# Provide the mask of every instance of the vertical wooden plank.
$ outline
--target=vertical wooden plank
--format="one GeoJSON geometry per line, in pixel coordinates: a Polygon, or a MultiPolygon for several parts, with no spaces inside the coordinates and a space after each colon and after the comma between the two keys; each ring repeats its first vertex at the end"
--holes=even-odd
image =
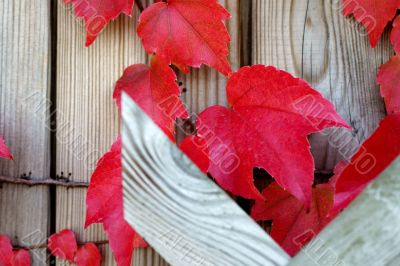
{"type": "MultiPolygon", "coordinates": [[[[48,179],[50,165],[49,150],[50,146],[48,124],[48,101],[50,90],[49,80],[50,76],[50,0],[31,1],[27,0],[16,1],[10,0],[2,0],[0,4],[1,17],[0,22],[0,135],[4,135],[6,142],[14,156],[15,160],[11,161],[0,160],[0,175],[18,177],[24,173],[32,172],[32,179],[48,179]]],[[[22,185],[0,184],[0,233],[8,235],[16,246],[33,246],[45,244],[49,229],[49,188],[45,186],[36,186],[30,187],[22,185]]],[[[46,249],[31,249],[33,265],[46,265],[46,249]]]]}
{"type": "MultiPolygon", "coordinates": [[[[192,68],[190,69],[190,73],[186,75],[180,73],[178,79],[183,83],[182,88],[182,99],[188,107],[188,111],[192,114],[192,119],[195,120],[195,115],[212,105],[227,105],[225,85],[227,78],[213,69],[203,65],[200,69],[192,68]]],[[[220,0],[220,3],[229,11],[232,16],[227,22],[227,27],[231,37],[230,48],[230,54],[229,59],[233,70],[236,71],[240,66],[240,40],[241,36],[240,25],[240,9],[239,0],[220,0]]],[[[179,134],[178,139],[179,140],[183,137],[179,134]]]]}
{"type": "Polygon", "coordinates": [[[385,109],[376,84],[376,77],[377,67],[385,61],[393,53],[386,34],[376,49],[371,49],[364,31],[353,19],[344,18],[342,14],[341,1],[298,0],[294,1],[279,0],[273,1],[255,0],[253,4],[253,33],[252,58],[253,64],[257,63],[276,66],[308,81],[311,85],[334,103],[338,111],[355,130],[351,133],[347,133],[343,130],[328,130],[323,134],[317,134],[311,137],[312,151],[315,158],[317,170],[323,172],[331,172],[338,161],[342,159],[348,159],[361,142],[373,132],[379,121],[385,114],[385,109]]]}
{"type": "MultiPolygon", "coordinates": [[[[146,63],[147,58],[135,30],[139,14],[135,6],[133,17],[122,16],[115,21],[109,24],[91,47],[85,48],[85,34],[82,21],[77,20],[70,6],[58,4],[57,79],[57,174],[67,176],[71,173],[70,180],[89,182],[90,176],[99,157],[108,150],[118,133],[119,123],[118,111],[112,98],[115,83],[122,74],[124,69],[128,66],[135,63],[146,63]]],[[[56,229],[61,230],[65,228],[69,228],[75,231],[79,242],[94,241],[103,241],[107,239],[101,225],[94,225],[85,230],[84,227],[86,207],[85,203],[86,189],[82,188],[69,189],[65,188],[57,188],[57,202],[56,229]]],[[[135,250],[133,265],[165,265],[162,259],[150,249],[135,250]]],[[[100,249],[103,256],[103,265],[116,265],[108,244],[101,244],[100,249]]]]}

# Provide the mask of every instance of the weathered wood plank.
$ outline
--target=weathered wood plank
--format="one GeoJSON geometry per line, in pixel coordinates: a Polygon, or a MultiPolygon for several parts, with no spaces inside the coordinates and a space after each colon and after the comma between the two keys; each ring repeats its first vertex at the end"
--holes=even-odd
{"type": "Polygon", "coordinates": [[[294,258],[290,265],[306,266],[329,265],[350,265],[354,266],[363,265],[387,265],[394,262],[400,253],[400,226],[400,208],[399,204],[400,200],[400,185],[399,181],[400,171],[400,156],[392,165],[353,202],[348,209],[347,209],[326,228],[294,258]]]}
{"type": "MultiPolygon", "coordinates": [[[[197,114],[206,108],[213,105],[227,105],[226,92],[226,84],[227,78],[223,75],[212,69],[207,66],[203,66],[199,69],[195,68],[190,68],[190,73],[186,75],[181,73],[178,76],[178,80],[182,82],[182,99],[191,115],[192,120],[195,120],[197,114]]],[[[241,38],[240,9],[243,7],[239,4],[239,0],[220,0],[219,2],[229,11],[232,17],[225,22],[228,29],[231,39],[229,47],[230,51],[229,58],[232,68],[235,72],[240,66],[240,53],[241,38]]],[[[185,125],[181,125],[182,127],[177,136],[178,142],[184,137],[183,131],[190,133],[191,128],[185,128],[185,125]]]]}
{"type": "Polygon", "coordinates": [[[334,103],[338,111],[355,130],[351,133],[345,133],[345,130],[329,130],[324,134],[318,134],[311,137],[312,149],[316,164],[316,169],[322,172],[331,172],[338,161],[342,159],[348,159],[362,140],[369,136],[377,126],[379,121],[385,114],[384,106],[376,81],[377,67],[388,59],[393,52],[386,34],[377,48],[372,49],[362,28],[357,25],[354,20],[342,17],[341,1],[331,0],[326,1],[314,0],[276,0],[272,1],[256,0],[253,3],[253,33],[252,58],[253,64],[257,63],[276,66],[308,81],[311,85],[334,103]]]}
{"type": "Polygon", "coordinates": [[[172,265],[214,265],[218,266],[231,265],[263,265],[285,265],[288,261],[288,255],[218,186],[206,176],[182,153],[154,123],[125,93],[122,102],[123,117],[122,132],[123,146],[122,150],[123,172],[124,204],[125,216],[128,222],[172,265]]]}
{"type": "MultiPolygon", "coordinates": [[[[57,30],[58,34],[57,49],[57,149],[57,173],[66,176],[71,173],[71,180],[88,182],[96,162],[103,153],[108,150],[118,133],[119,127],[118,111],[112,98],[115,83],[128,65],[136,63],[146,63],[147,58],[135,31],[138,14],[137,8],[134,7],[134,15],[130,18],[126,16],[122,16],[115,22],[110,23],[91,47],[85,49],[85,33],[82,21],[78,21],[70,6],[63,5],[60,1],[58,8],[58,17],[57,30]]],[[[92,241],[102,241],[107,239],[101,225],[94,225],[85,230],[84,227],[86,206],[85,202],[86,188],[69,189],[65,188],[57,188],[57,201],[56,230],[69,228],[75,231],[79,242],[92,241]]],[[[151,264],[157,266],[164,265],[161,259],[156,256],[152,250],[141,249],[135,251],[133,265],[139,266],[151,264]]],[[[116,265],[108,244],[104,244],[100,246],[103,257],[103,265],[116,265]]]]}
{"type": "MultiPolygon", "coordinates": [[[[6,142],[14,156],[15,161],[0,160],[0,175],[15,177],[32,172],[32,179],[44,179],[49,178],[50,164],[49,156],[50,144],[48,125],[49,109],[48,99],[50,94],[50,4],[49,0],[30,1],[26,0],[17,1],[9,0],[2,0],[0,6],[0,135],[4,135],[6,142]]],[[[14,245],[29,246],[45,244],[49,229],[49,189],[45,186],[30,187],[23,185],[0,184],[0,234],[9,235],[14,245]]],[[[32,249],[31,254],[33,261],[33,265],[46,265],[46,249],[32,249]]]]}

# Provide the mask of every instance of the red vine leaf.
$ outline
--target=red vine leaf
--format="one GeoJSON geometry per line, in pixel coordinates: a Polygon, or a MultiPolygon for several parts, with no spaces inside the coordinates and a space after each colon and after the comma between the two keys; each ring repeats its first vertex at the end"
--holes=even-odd
{"type": "Polygon", "coordinates": [[[372,47],[375,47],[378,43],[381,36],[384,30],[387,25],[395,16],[398,8],[400,8],[400,0],[356,0],[358,1],[350,0],[343,0],[343,12],[345,16],[353,14],[358,22],[362,23],[369,35],[370,43],[372,47]]]}
{"type": "Polygon", "coordinates": [[[346,207],[365,189],[367,185],[378,177],[400,154],[400,113],[388,116],[382,120],[378,128],[361,146],[358,152],[353,156],[348,165],[337,172],[335,179],[337,179],[335,197],[335,206],[333,211],[336,212],[341,210],[346,207]]]}
{"type": "Polygon", "coordinates": [[[209,165],[209,161],[207,144],[205,140],[206,139],[201,138],[197,136],[188,136],[181,142],[179,147],[199,168],[203,173],[207,173],[207,172],[209,165]]]}
{"type": "Polygon", "coordinates": [[[0,265],[3,266],[11,266],[13,254],[13,248],[11,244],[11,242],[9,238],[3,235],[0,235],[0,265]]]}
{"type": "Polygon", "coordinates": [[[122,77],[117,82],[113,96],[117,103],[118,108],[121,106],[121,95],[122,91],[126,92],[153,120],[172,140],[174,140],[175,122],[176,118],[180,118],[184,119],[188,118],[187,112],[179,97],[180,92],[179,87],[176,82],[176,75],[166,62],[159,57],[153,56],[151,60],[151,66],[140,64],[132,65],[125,70],[122,77]]]}
{"type": "Polygon", "coordinates": [[[122,13],[131,16],[134,0],[84,0],[86,1],[78,0],[64,0],[64,4],[72,4],[74,8],[76,15],[83,18],[85,22],[86,35],[86,46],[90,46],[101,32],[106,25],[112,20],[114,20],[122,13]]]}
{"type": "Polygon", "coordinates": [[[126,266],[130,265],[133,249],[137,247],[143,247],[147,246],[143,239],[136,233],[124,219],[123,212],[122,183],[121,143],[121,139],[119,136],[108,152],[104,154],[102,158],[98,161],[95,171],[92,175],[87,193],[86,203],[87,207],[86,214],[86,227],[94,223],[102,223],[109,239],[109,243],[116,260],[119,266],[126,266]]]}
{"type": "Polygon", "coordinates": [[[4,140],[0,135],[0,159],[1,157],[4,158],[10,159],[12,160],[13,158],[7,147],[4,142],[4,140]]]}
{"type": "Polygon", "coordinates": [[[31,264],[31,259],[30,254],[27,250],[21,249],[13,251],[12,266],[30,266],[31,264]]]}
{"type": "Polygon", "coordinates": [[[29,252],[23,249],[13,250],[13,248],[10,240],[7,236],[1,235],[0,236],[0,266],[30,266],[31,264],[31,260],[29,252]]]}
{"type": "Polygon", "coordinates": [[[263,197],[254,185],[252,174],[254,167],[263,168],[283,187],[308,206],[311,204],[311,188],[314,176],[314,164],[307,137],[311,133],[323,130],[328,127],[348,127],[346,123],[336,112],[332,104],[300,78],[295,78],[288,73],[275,68],[258,65],[250,67],[244,67],[232,75],[227,84],[227,96],[231,107],[214,106],[207,109],[200,114],[197,122],[198,134],[206,139],[209,150],[210,164],[209,171],[222,187],[237,195],[263,201],[263,197]]]}
{"type": "Polygon", "coordinates": [[[330,185],[326,184],[319,185],[312,189],[312,202],[311,207],[308,211],[303,203],[286,191],[281,188],[278,184],[274,183],[266,188],[263,192],[265,200],[257,201],[253,207],[250,215],[256,220],[272,220],[272,227],[271,236],[289,255],[294,256],[301,248],[304,245],[322,230],[334,217],[328,217],[329,212],[333,206],[334,187],[330,185]]]}
{"type": "Polygon", "coordinates": [[[223,21],[230,18],[230,13],[215,0],[168,0],[153,4],[143,11],[140,17],[137,32],[143,43],[145,50],[150,54],[154,53],[181,68],[184,72],[188,71],[187,66],[198,67],[202,64],[206,64],[214,68],[226,76],[232,72],[227,57],[229,52],[228,47],[230,39],[229,34],[225,26],[223,21]]]}
{"type": "Polygon", "coordinates": [[[66,260],[73,263],[75,254],[78,248],[74,232],[68,229],[65,229],[56,234],[51,235],[48,240],[48,247],[52,254],[57,257],[61,259],[66,260]]]}
{"type": "Polygon", "coordinates": [[[400,16],[398,16],[393,23],[393,28],[391,34],[391,41],[394,46],[394,49],[399,56],[400,56],[400,16]]]}
{"type": "Polygon", "coordinates": [[[100,252],[99,251],[96,245],[92,243],[88,243],[80,247],[75,256],[74,261],[77,265],[78,266],[100,266],[101,258],[100,252]]]}
{"type": "Polygon", "coordinates": [[[391,58],[388,62],[380,67],[378,74],[378,82],[381,86],[381,94],[385,100],[386,108],[389,114],[398,113],[400,112],[400,55],[396,55],[391,58]]]}

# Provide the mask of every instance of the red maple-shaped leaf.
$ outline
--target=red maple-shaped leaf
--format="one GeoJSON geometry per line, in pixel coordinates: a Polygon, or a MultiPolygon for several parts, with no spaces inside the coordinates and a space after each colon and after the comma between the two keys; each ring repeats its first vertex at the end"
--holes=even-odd
{"type": "Polygon", "coordinates": [[[400,56],[400,16],[398,16],[393,23],[393,28],[391,34],[391,41],[394,46],[394,49],[399,56],[400,56]]]}
{"type": "Polygon", "coordinates": [[[262,192],[266,200],[257,201],[253,207],[250,215],[256,220],[272,220],[272,226],[271,237],[280,244],[289,255],[293,256],[310,240],[324,228],[334,217],[327,217],[333,205],[334,187],[328,184],[317,185],[312,191],[312,203],[309,211],[303,203],[286,191],[281,188],[278,184],[272,183],[262,192]]]}
{"type": "Polygon", "coordinates": [[[77,266],[99,266],[101,261],[101,256],[99,251],[96,245],[92,243],[88,243],[80,247],[75,256],[74,261],[75,262],[77,266]]]}
{"type": "Polygon", "coordinates": [[[10,266],[12,265],[13,249],[11,242],[9,238],[3,235],[0,235],[0,265],[3,266],[10,266]]]}
{"type": "Polygon", "coordinates": [[[400,113],[388,116],[382,120],[378,128],[361,146],[359,150],[352,158],[347,166],[338,171],[336,179],[337,179],[335,195],[335,200],[333,212],[339,211],[348,206],[365,188],[369,183],[377,178],[400,154],[400,113]]]}
{"type": "Polygon", "coordinates": [[[57,257],[61,259],[66,260],[70,262],[74,262],[74,256],[78,249],[76,240],[74,232],[68,229],[65,229],[56,234],[51,235],[48,240],[48,247],[52,254],[57,257]]]}
{"type": "Polygon", "coordinates": [[[206,139],[201,138],[197,136],[188,136],[181,142],[179,146],[182,151],[196,164],[203,173],[207,173],[209,165],[209,161],[207,144],[205,140],[206,139]]]}
{"type": "Polygon", "coordinates": [[[283,187],[307,205],[311,203],[311,188],[314,176],[314,164],[307,136],[311,133],[316,132],[328,127],[348,127],[346,123],[335,111],[333,105],[301,79],[295,78],[288,73],[272,67],[258,65],[250,67],[244,67],[232,75],[227,84],[227,96],[231,107],[214,106],[207,109],[200,114],[197,123],[198,134],[206,139],[209,150],[210,164],[209,171],[221,186],[233,193],[248,198],[263,200],[262,196],[253,184],[253,167],[264,168],[283,187]]]}
{"type": "Polygon", "coordinates": [[[85,22],[86,35],[86,46],[90,46],[94,42],[96,38],[101,32],[106,25],[112,20],[114,20],[122,13],[127,15],[131,15],[134,0],[68,0],[64,0],[65,4],[72,4],[74,8],[76,15],[83,18],[85,22]]]}
{"type": "Polygon", "coordinates": [[[168,0],[153,4],[146,9],[140,16],[137,32],[143,43],[145,49],[150,55],[154,53],[179,67],[185,72],[187,72],[187,66],[199,67],[202,64],[206,64],[214,68],[225,75],[230,75],[231,69],[227,57],[229,52],[228,47],[230,39],[229,34],[225,26],[223,21],[230,18],[229,12],[225,9],[215,0],[168,0]]]}
{"type": "Polygon", "coordinates": [[[13,251],[12,264],[12,266],[30,266],[31,264],[31,259],[30,255],[28,251],[23,249],[21,249],[13,251]]]}
{"type": "Polygon", "coordinates": [[[12,160],[13,158],[7,147],[4,142],[4,140],[0,135],[0,159],[1,157],[4,158],[10,159],[12,160]]]}
{"type": "Polygon", "coordinates": [[[397,9],[400,8],[400,0],[356,0],[358,1],[350,0],[343,0],[343,12],[345,16],[353,14],[357,21],[363,24],[369,36],[371,46],[374,47],[378,44],[380,38],[385,28],[390,21],[395,17],[397,9]]]}
{"type": "Polygon", "coordinates": [[[378,74],[378,79],[377,77],[378,82],[381,86],[381,94],[385,100],[386,108],[389,114],[398,113],[400,112],[400,55],[396,55],[391,58],[388,62],[380,67],[378,74]]]}
{"type": "Polygon", "coordinates": [[[117,82],[113,96],[117,103],[118,108],[121,104],[121,95],[122,91],[126,92],[153,120],[173,141],[175,128],[174,123],[177,118],[188,119],[187,112],[179,97],[180,92],[179,87],[176,82],[176,76],[174,72],[165,61],[158,57],[153,56],[151,60],[151,66],[140,64],[132,65],[125,70],[122,77],[117,82]]]}
{"type": "Polygon", "coordinates": [[[94,223],[103,223],[103,226],[108,236],[111,249],[119,266],[126,266],[130,265],[133,249],[137,247],[143,247],[147,246],[143,239],[136,233],[124,219],[123,212],[122,183],[121,143],[121,139],[119,136],[111,148],[98,162],[95,170],[91,178],[86,201],[87,208],[86,215],[86,227],[94,223]]]}

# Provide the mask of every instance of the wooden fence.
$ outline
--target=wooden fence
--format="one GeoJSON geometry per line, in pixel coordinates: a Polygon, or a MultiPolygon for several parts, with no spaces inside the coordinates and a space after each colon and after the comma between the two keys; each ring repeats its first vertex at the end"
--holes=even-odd
{"type": "MultiPolygon", "coordinates": [[[[135,32],[136,23],[139,13],[136,7],[132,18],[124,16],[109,25],[90,49],[84,47],[85,33],[81,21],[77,20],[69,6],[64,5],[62,0],[1,0],[0,5],[1,20],[0,27],[0,130],[15,158],[13,162],[0,160],[0,177],[13,178],[31,174],[32,179],[43,180],[71,174],[69,180],[87,183],[96,161],[109,147],[119,131],[118,112],[112,99],[114,84],[129,64],[147,62],[147,57],[135,32]]],[[[340,114],[353,126],[356,139],[361,142],[375,129],[379,121],[386,113],[375,79],[378,66],[387,61],[393,52],[386,34],[376,49],[371,48],[363,31],[353,21],[342,16],[340,6],[341,1],[333,0],[225,0],[220,2],[233,14],[227,25],[231,34],[230,57],[233,68],[237,69],[240,65],[257,64],[274,65],[306,80],[335,104],[340,114]]],[[[67,228],[76,231],[79,242],[96,241],[101,249],[104,265],[115,265],[114,261],[101,226],[92,226],[84,231],[86,187],[82,186],[72,188],[54,185],[29,186],[20,184],[2,183],[0,190],[0,232],[9,236],[15,245],[30,248],[35,265],[48,264],[48,254],[45,247],[48,234],[67,228]]],[[[187,89],[182,97],[191,112],[197,112],[212,104],[225,104],[225,78],[209,68],[191,69],[190,74],[178,76],[187,89]]],[[[334,166],[342,157],[337,149],[328,144],[327,136],[319,134],[311,137],[312,149],[318,172],[331,173],[334,166]]],[[[135,251],[132,265],[143,266],[159,266],[168,264],[152,249],[140,249],[135,251]]]]}

